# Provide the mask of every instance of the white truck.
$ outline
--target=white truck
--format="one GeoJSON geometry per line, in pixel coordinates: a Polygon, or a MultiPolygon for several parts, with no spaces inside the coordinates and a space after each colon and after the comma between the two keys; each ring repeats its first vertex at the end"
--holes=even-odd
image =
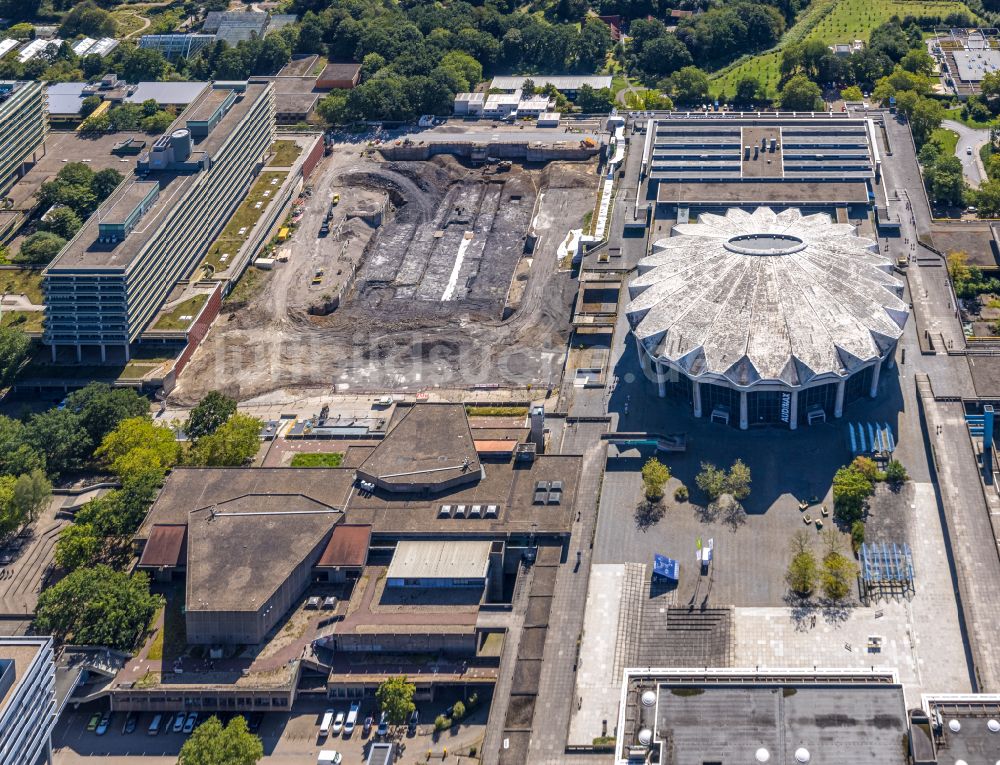
{"type": "Polygon", "coordinates": [[[318,755],[317,765],[340,765],[342,758],[342,754],[334,750],[321,750],[318,755]]]}
{"type": "Polygon", "coordinates": [[[354,701],[351,706],[345,722],[343,733],[344,738],[350,738],[356,725],[357,720],[360,708],[360,703],[354,701]]]}

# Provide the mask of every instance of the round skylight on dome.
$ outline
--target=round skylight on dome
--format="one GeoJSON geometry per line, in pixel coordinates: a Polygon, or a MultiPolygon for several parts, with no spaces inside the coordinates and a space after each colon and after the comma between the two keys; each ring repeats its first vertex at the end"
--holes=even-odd
{"type": "Polygon", "coordinates": [[[770,753],[766,748],[762,747],[756,750],[755,756],[755,760],[759,763],[767,763],[770,759],[770,753]]]}
{"type": "Polygon", "coordinates": [[[795,752],[794,756],[796,761],[800,763],[808,763],[811,758],[809,751],[804,747],[799,747],[795,752]]]}
{"type": "Polygon", "coordinates": [[[649,728],[645,728],[640,730],[638,734],[638,742],[644,746],[649,746],[652,742],[652,732],[649,728]]]}
{"type": "Polygon", "coordinates": [[[958,733],[962,727],[960,722],[956,719],[951,719],[948,723],[949,730],[954,733],[958,733]]]}
{"type": "Polygon", "coordinates": [[[641,704],[646,707],[651,707],[655,705],[656,701],[656,696],[655,692],[651,690],[646,690],[641,696],[641,704]]]}
{"type": "Polygon", "coordinates": [[[987,727],[990,732],[996,733],[1000,732],[1000,722],[995,719],[989,719],[987,722],[987,727]]]}

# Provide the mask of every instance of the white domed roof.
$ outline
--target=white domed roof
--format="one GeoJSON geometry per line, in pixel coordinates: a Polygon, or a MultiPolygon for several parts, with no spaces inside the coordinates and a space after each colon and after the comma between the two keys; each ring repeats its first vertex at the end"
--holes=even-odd
{"type": "Polygon", "coordinates": [[[756,761],[760,763],[767,763],[770,759],[770,753],[766,748],[762,747],[756,750],[755,757],[756,761]]]}
{"type": "Polygon", "coordinates": [[[809,751],[804,747],[799,747],[795,752],[794,756],[796,761],[800,763],[808,763],[811,758],[809,751]]]}
{"type": "Polygon", "coordinates": [[[654,706],[656,702],[656,696],[655,692],[651,690],[647,690],[642,694],[641,698],[641,702],[643,706],[650,707],[654,706]]]}
{"type": "Polygon", "coordinates": [[[645,746],[649,746],[652,742],[652,732],[649,728],[645,728],[640,730],[638,734],[638,740],[641,744],[645,746]]]}
{"type": "Polygon", "coordinates": [[[879,253],[877,242],[857,236],[852,225],[834,223],[827,214],[804,215],[794,208],[777,213],[760,207],[752,213],[731,209],[724,215],[702,214],[695,224],[676,224],[671,237],[655,243],[652,254],[640,261],[637,276],[629,285],[631,301],[626,310],[635,335],[654,356],[672,362],[693,377],[710,372],[743,387],[761,380],[778,380],[795,387],[820,374],[846,375],[886,353],[900,337],[909,312],[902,298],[902,283],[891,274],[891,262],[879,253]]]}

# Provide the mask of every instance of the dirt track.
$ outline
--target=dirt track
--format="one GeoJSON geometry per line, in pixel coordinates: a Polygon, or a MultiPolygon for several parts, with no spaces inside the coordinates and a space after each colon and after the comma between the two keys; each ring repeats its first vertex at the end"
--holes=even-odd
{"type": "Polygon", "coordinates": [[[570,228],[577,227],[593,204],[596,182],[593,164],[553,163],[542,169],[513,169],[516,178],[527,178],[538,192],[533,225],[539,235],[520,306],[507,320],[485,317],[472,302],[435,302],[431,311],[417,310],[416,301],[396,300],[372,305],[351,290],[343,304],[328,316],[311,316],[307,309],[334,290],[358,260],[369,256],[382,238],[400,234],[397,226],[417,224],[442,216],[439,204],[458,181],[469,183],[482,174],[443,156],[426,163],[388,163],[361,157],[355,146],[329,156],[312,175],[315,188],[302,223],[291,241],[292,259],[266,275],[263,289],[250,306],[229,315],[226,308],[188,366],[170,399],[177,404],[192,403],[214,388],[244,400],[279,389],[324,389],[413,392],[431,388],[456,388],[484,384],[545,386],[558,383],[569,333],[570,308],[577,286],[568,273],[558,271],[556,249],[570,228]],[[341,221],[353,205],[376,202],[388,195],[394,210],[379,231],[356,219],[341,221]],[[336,207],[331,236],[320,239],[318,231],[334,190],[345,200],[336,207]],[[323,286],[312,287],[310,279],[319,268],[325,269],[323,286]]]}

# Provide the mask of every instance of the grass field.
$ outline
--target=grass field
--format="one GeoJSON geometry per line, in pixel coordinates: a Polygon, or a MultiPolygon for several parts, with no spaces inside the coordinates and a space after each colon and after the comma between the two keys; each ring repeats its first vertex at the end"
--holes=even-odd
{"type": "Polygon", "coordinates": [[[293,456],[290,463],[290,467],[327,467],[332,468],[339,467],[343,460],[343,453],[335,452],[317,452],[315,453],[298,453],[293,456]]]}
{"type": "Polygon", "coordinates": [[[274,157],[268,162],[268,166],[281,167],[290,167],[295,161],[301,152],[301,150],[294,140],[277,140],[271,146],[275,153],[274,157]]]}
{"type": "Polygon", "coordinates": [[[287,173],[282,171],[264,171],[251,188],[247,196],[236,211],[206,255],[205,261],[218,271],[225,269],[229,260],[222,261],[223,253],[233,258],[250,235],[254,226],[259,220],[270,201],[280,188],[287,173]]]}
{"type": "Polygon", "coordinates": [[[18,327],[23,331],[27,333],[40,333],[43,329],[44,311],[30,311],[4,310],[0,319],[0,326],[8,326],[13,325],[18,327]]]}
{"type": "Polygon", "coordinates": [[[780,72],[780,49],[786,44],[817,39],[829,44],[852,41],[858,39],[867,41],[871,30],[894,16],[941,16],[954,12],[971,13],[963,3],[934,0],[923,2],[916,0],[814,0],[807,10],[786,33],[777,47],[771,51],[744,59],[722,70],[713,76],[713,92],[732,94],[738,79],[748,75],[757,78],[771,97],[776,95],[780,72]]]}
{"type": "Polygon", "coordinates": [[[3,269],[0,272],[0,294],[20,295],[25,294],[35,306],[42,304],[43,300],[41,270],[33,270],[21,269],[17,270],[3,269]]]}
{"type": "Polygon", "coordinates": [[[201,293],[193,296],[183,301],[170,311],[159,318],[153,328],[160,330],[182,330],[188,328],[208,298],[209,294],[201,293]],[[185,315],[192,318],[182,319],[185,315]]]}
{"type": "Polygon", "coordinates": [[[939,143],[942,148],[942,154],[946,156],[950,156],[954,155],[959,137],[957,133],[951,130],[944,128],[938,128],[931,133],[931,140],[939,143]]]}

